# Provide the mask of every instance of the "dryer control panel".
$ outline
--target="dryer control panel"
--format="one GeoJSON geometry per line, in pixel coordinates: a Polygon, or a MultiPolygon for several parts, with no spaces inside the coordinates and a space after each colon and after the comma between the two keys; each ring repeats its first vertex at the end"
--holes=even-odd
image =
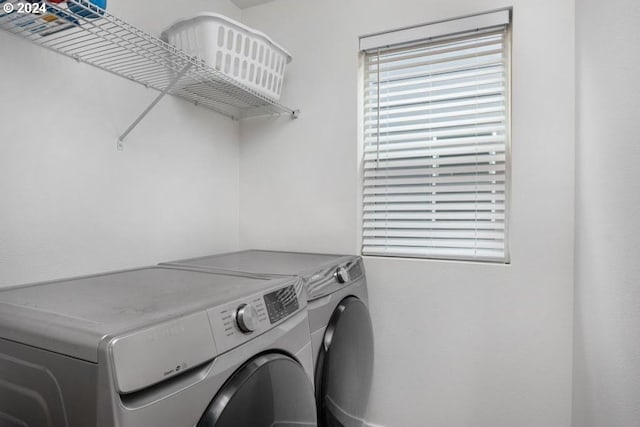
{"type": "Polygon", "coordinates": [[[300,301],[301,293],[305,291],[299,279],[295,279],[284,286],[280,286],[261,294],[235,301],[207,310],[216,346],[219,353],[227,351],[264,332],[300,310],[302,305],[300,301]]]}
{"type": "Polygon", "coordinates": [[[282,319],[296,312],[299,308],[298,298],[294,286],[290,285],[273,292],[264,295],[264,299],[271,324],[275,324],[282,319]]]}
{"type": "MultiPolygon", "coordinates": [[[[234,277],[213,275],[223,284],[230,283],[219,287],[213,300],[209,287],[215,286],[209,273],[205,273],[180,270],[168,270],[176,283],[181,283],[175,276],[194,275],[186,278],[196,283],[192,286],[212,299],[199,301],[196,294],[188,301],[196,301],[182,312],[175,311],[167,320],[153,322],[136,329],[126,330],[121,334],[106,337],[108,356],[110,360],[118,392],[124,394],[135,392],[166,380],[207,362],[219,355],[245,343],[270,330],[278,327],[306,306],[307,294],[301,278],[247,279],[241,278],[232,283],[234,277]]],[[[176,285],[172,290],[171,296],[179,295],[182,288],[176,285]]]]}

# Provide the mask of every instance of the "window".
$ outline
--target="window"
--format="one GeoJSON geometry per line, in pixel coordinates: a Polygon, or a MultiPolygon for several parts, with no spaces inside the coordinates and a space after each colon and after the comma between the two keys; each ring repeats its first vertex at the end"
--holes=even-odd
{"type": "Polygon", "coordinates": [[[364,37],[359,42],[364,55],[363,128],[363,205],[362,254],[369,255],[508,262],[507,226],[509,183],[509,68],[510,10],[501,11],[364,37]]]}

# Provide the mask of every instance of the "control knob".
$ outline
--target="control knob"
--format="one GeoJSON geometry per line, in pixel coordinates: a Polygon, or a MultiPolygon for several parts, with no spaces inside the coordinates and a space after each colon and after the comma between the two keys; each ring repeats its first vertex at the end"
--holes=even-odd
{"type": "Polygon", "coordinates": [[[244,333],[250,333],[256,330],[258,323],[258,317],[257,312],[253,306],[249,304],[241,304],[236,311],[236,322],[239,329],[244,333]]]}
{"type": "Polygon", "coordinates": [[[334,274],[334,276],[337,282],[342,284],[347,282],[350,280],[349,273],[348,269],[346,267],[342,266],[337,268],[334,274]]]}

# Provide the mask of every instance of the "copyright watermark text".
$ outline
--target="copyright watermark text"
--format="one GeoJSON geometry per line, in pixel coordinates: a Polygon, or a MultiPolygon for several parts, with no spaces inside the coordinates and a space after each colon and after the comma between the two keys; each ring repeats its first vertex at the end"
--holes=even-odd
{"type": "Polygon", "coordinates": [[[21,14],[43,14],[47,12],[47,8],[45,3],[21,3],[23,2],[15,3],[5,2],[2,7],[4,13],[8,14],[14,12],[21,14]]]}

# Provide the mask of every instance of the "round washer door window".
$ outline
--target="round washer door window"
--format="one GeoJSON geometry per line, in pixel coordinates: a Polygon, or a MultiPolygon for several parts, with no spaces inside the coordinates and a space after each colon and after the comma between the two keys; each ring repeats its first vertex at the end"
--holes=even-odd
{"type": "Polygon", "coordinates": [[[218,393],[197,425],[199,427],[299,427],[316,426],[316,408],[312,385],[302,366],[292,358],[278,353],[259,355],[237,370],[218,393]]]}
{"type": "Polygon", "coordinates": [[[316,369],[316,394],[318,409],[319,425],[325,427],[363,427],[369,398],[373,371],[373,333],[370,315],[367,307],[359,298],[348,297],[341,301],[332,316],[326,330],[316,369]]]}

